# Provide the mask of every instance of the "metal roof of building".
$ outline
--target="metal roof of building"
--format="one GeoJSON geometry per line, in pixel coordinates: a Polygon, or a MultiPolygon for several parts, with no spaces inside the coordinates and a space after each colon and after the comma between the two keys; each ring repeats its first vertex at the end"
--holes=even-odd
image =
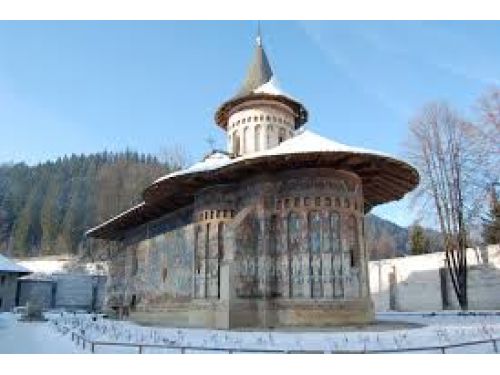
{"type": "Polygon", "coordinates": [[[258,40],[254,55],[254,56],[249,67],[243,84],[237,94],[238,97],[248,95],[253,93],[257,89],[271,80],[273,76],[273,72],[266,54],[262,44],[258,40]]]}

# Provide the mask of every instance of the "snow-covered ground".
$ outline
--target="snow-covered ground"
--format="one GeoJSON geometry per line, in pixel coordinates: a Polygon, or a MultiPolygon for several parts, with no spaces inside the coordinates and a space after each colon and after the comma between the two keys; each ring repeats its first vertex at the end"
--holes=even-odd
{"type": "MultiPolygon", "coordinates": [[[[475,341],[498,339],[495,343],[500,350],[500,313],[490,312],[479,312],[464,314],[453,312],[442,312],[438,313],[382,313],[377,315],[377,319],[386,323],[385,330],[339,331],[326,330],[320,331],[231,331],[200,329],[144,327],[130,322],[109,320],[98,317],[95,322],[89,314],[48,314],[50,321],[45,323],[25,323],[17,322],[13,314],[0,314],[0,353],[74,353],[83,352],[71,339],[67,332],[72,331],[80,333],[91,341],[121,343],[163,345],[177,347],[170,349],[166,348],[146,347],[142,349],[144,353],[180,353],[179,347],[207,348],[202,350],[186,349],[185,352],[222,353],[230,350],[281,351],[320,351],[325,352],[348,351],[374,351],[385,350],[406,352],[410,349],[414,353],[441,353],[441,348],[428,348],[475,342],[475,341]],[[402,321],[426,325],[420,328],[387,329],[391,322],[402,321]],[[220,349],[215,351],[209,348],[220,349]]],[[[445,348],[446,353],[495,353],[493,341],[471,345],[445,348]]],[[[138,353],[138,347],[112,346],[104,346],[96,345],[95,353],[138,353]]],[[[84,352],[88,352],[90,348],[88,344],[84,352]]]]}
{"type": "Polygon", "coordinates": [[[0,313],[0,354],[12,354],[16,353],[21,354],[53,354],[82,353],[82,350],[78,347],[66,337],[56,334],[52,326],[49,322],[18,322],[18,315],[7,313],[0,313]]]}
{"type": "MultiPolygon", "coordinates": [[[[423,328],[415,328],[378,331],[373,330],[336,332],[327,330],[314,332],[302,330],[293,332],[265,331],[227,331],[217,330],[143,327],[130,322],[99,319],[93,321],[89,315],[65,315],[54,320],[60,325],[69,326],[77,332],[84,332],[85,336],[91,340],[96,341],[166,345],[181,347],[221,348],[239,350],[319,351],[329,352],[336,351],[367,351],[390,350],[399,351],[409,349],[452,345],[484,340],[499,339],[496,345],[500,346],[500,314],[479,312],[465,315],[455,313],[414,313],[384,313],[377,316],[377,320],[388,322],[402,321],[423,324],[423,328]]],[[[484,343],[453,348],[447,348],[446,352],[469,352],[494,353],[493,342],[484,343]]],[[[97,347],[96,352],[116,352],[117,347],[97,347]]],[[[145,347],[144,352],[180,351],[145,347]]],[[[137,352],[137,348],[121,348],[120,351],[137,352]]],[[[419,352],[441,352],[440,348],[423,350],[419,352]]]]}

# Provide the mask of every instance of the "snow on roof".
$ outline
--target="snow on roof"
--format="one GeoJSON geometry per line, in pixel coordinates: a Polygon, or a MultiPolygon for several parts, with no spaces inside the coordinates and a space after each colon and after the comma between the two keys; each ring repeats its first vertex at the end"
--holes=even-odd
{"type": "Polygon", "coordinates": [[[51,282],[55,281],[52,275],[43,273],[34,273],[18,278],[21,280],[25,280],[43,282],[51,282]]]}
{"type": "Polygon", "coordinates": [[[57,272],[62,272],[66,264],[71,261],[67,259],[41,259],[33,258],[28,260],[20,260],[19,264],[25,267],[31,271],[31,272],[45,274],[51,274],[57,272]]]}
{"type": "Polygon", "coordinates": [[[31,272],[30,270],[12,261],[6,257],[1,254],[0,255],[0,271],[3,272],[12,272],[23,273],[27,273],[31,272]]]}
{"type": "MultiPolygon", "coordinates": [[[[122,212],[112,217],[106,221],[86,231],[85,234],[86,235],[95,230],[105,226],[111,222],[115,221],[117,219],[130,213],[130,212],[135,210],[145,205],[144,201],[134,206],[129,209],[122,212]]],[[[171,175],[166,175],[168,176],[172,175],[170,174],[171,175]]]]}
{"type": "Polygon", "coordinates": [[[258,152],[251,153],[232,159],[226,155],[221,153],[215,157],[214,154],[203,161],[197,163],[186,169],[174,172],[161,177],[154,181],[153,184],[169,179],[175,176],[184,175],[199,172],[205,172],[213,170],[245,160],[270,156],[316,152],[342,152],[371,155],[393,158],[393,156],[372,150],[350,146],[328,139],[308,130],[300,130],[295,136],[283,142],[278,146],[258,152]]]}
{"type": "Polygon", "coordinates": [[[254,88],[253,93],[264,93],[274,95],[279,95],[288,96],[287,94],[283,93],[283,92],[279,87],[277,81],[274,76],[269,80],[269,81],[261,85],[255,89],[254,88]]]}
{"type": "Polygon", "coordinates": [[[321,136],[311,131],[303,129],[305,130],[299,130],[294,137],[290,138],[273,148],[259,152],[243,156],[241,159],[248,159],[256,157],[286,154],[294,154],[314,152],[346,152],[360,154],[366,154],[393,158],[392,156],[380,152],[362,148],[349,146],[321,136]]]}
{"type": "Polygon", "coordinates": [[[153,182],[155,183],[179,175],[183,175],[197,172],[201,172],[213,170],[222,167],[226,165],[231,164],[232,159],[228,155],[218,152],[212,154],[203,160],[194,164],[188,168],[171,173],[161,177],[153,182]]]}
{"type": "Polygon", "coordinates": [[[299,100],[285,92],[279,87],[278,81],[275,77],[274,74],[269,81],[265,83],[253,90],[254,95],[255,94],[262,94],[277,95],[286,97],[294,101],[299,102],[299,100]]]}

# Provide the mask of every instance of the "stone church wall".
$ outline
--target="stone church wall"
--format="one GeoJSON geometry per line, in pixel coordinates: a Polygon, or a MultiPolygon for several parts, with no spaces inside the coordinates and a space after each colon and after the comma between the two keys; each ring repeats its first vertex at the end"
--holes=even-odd
{"type": "Polygon", "coordinates": [[[164,320],[190,326],[209,326],[222,328],[229,326],[312,325],[332,324],[348,321],[369,321],[373,315],[369,297],[366,258],[363,237],[363,197],[359,178],[351,173],[326,169],[303,169],[275,174],[262,174],[236,185],[214,185],[199,192],[192,205],[139,228],[128,234],[117,251],[110,267],[110,280],[108,284],[108,306],[127,306],[136,320],[164,320]]]}

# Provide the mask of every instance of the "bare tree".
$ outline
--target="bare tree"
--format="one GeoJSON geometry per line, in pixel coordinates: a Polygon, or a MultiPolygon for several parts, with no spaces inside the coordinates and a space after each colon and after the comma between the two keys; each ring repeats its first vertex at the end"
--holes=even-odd
{"type": "Polygon", "coordinates": [[[171,171],[179,170],[185,168],[190,163],[190,158],[187,151],[183,146],[178,144],[163,146],[159,154],[159,158],[161,162],[168,166],[171,171]]]}
{"type": "Polygon", "coordinates": [[[423,197],[430,197],[434,204],[437,217],[444,241],[447,268],[459,303],[462,309],[467,309],[467,261],[466,256],[467,238],[466,215],[474,210],[475,194],[468,194],[474,189],[477,164],[479,155],[474,154],[471,141],[472,125],[463,120],[460,116],[447,105],[442,103],[431,103],[425,107],[410,123],[410,138],[408,146],[411,160],[420,171],[421,179],[418,194],[423,197]]]}
{"type": "Polygon", "coordinates": [[[478,115],[477,127],[478,137],[484,142],[483,146],[487,145],[490,149],[492,153],[498,157],[500,153],[500,87],[494,86],[487,90],[479,99],[476,106],[476,111],[478,115]]]}

